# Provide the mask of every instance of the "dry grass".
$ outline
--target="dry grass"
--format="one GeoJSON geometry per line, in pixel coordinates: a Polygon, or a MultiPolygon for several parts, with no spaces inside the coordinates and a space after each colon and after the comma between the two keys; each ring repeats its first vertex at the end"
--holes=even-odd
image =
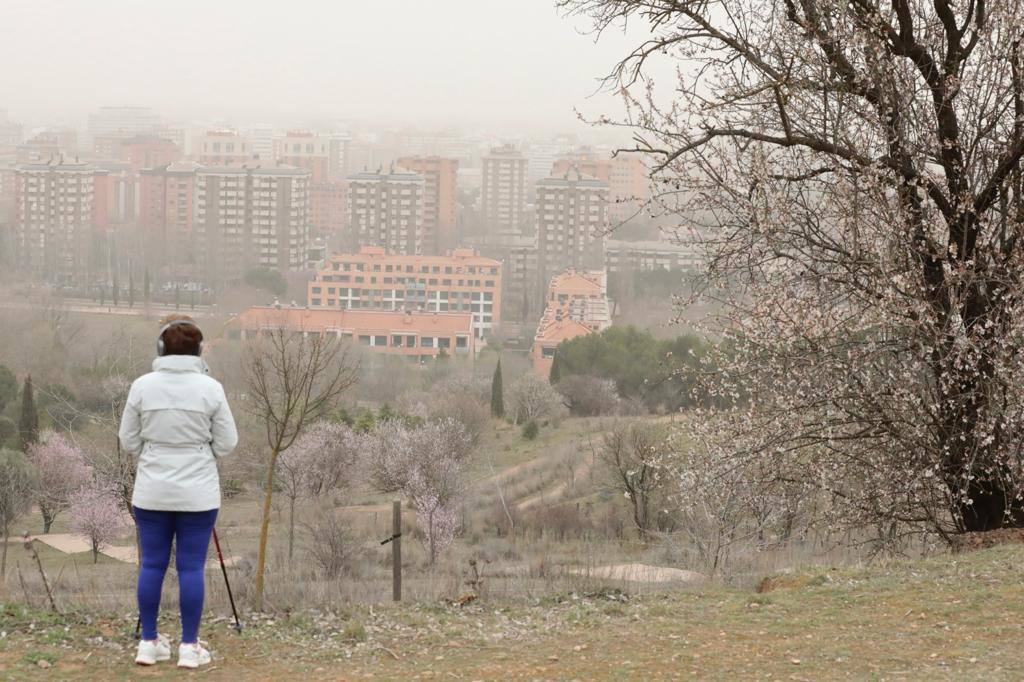
{"type": "MultiPolygon", "coordinates": [[[[462,607],[437,603],[363,606],[296,611],[289,615],[247,616],[247,628],[240,637],[230,630],[222,611],[204,629],[215,653],[215,666],[204,674],[211,679],[481,679],[849,679],[1012,680],[1024,677],[1024,660],[1019,653],[1024,594],[1018,568],[1024,558],[1024,547],[1015,546],[962,555],[880,565],[867,569],[816,569],[790,587],[760,596],[749,590],[711,586],[638,597],[614,591],[570,592],[554,597],[468,604],[462,607]]],[[[0,606],[0,669],[12,678],[125,679],[137,675],[162,679],[179,673],[168,666],[137,672],[131,663],[133,617],[129,614],[77,611],[62,618],[12,605],[0,606]],[[37,667],[40,660],[53,666],[44,672],[37,667]]]]}

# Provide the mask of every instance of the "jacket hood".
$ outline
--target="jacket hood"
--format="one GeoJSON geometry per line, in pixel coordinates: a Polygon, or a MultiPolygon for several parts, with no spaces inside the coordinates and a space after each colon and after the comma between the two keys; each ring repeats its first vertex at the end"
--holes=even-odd
{"type": "Polygon", "coordinates": [[[152,364],[152,371],[183,372],[196,372],[205,374],[209,374],[210,369],[207,363],[201,357],[186,355],[169,355],[155,358],[152,364]]]}

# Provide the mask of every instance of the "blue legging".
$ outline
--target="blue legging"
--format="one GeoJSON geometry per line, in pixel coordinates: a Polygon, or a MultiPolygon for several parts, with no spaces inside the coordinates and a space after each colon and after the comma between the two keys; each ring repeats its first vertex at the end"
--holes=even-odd
{"type": "Polygon", "coordinates": [[[139,531],[142,556],[137,589],[137,596],[142,626],[142,639],[152,640],[157,638],[157,623],[163,580],[169,564],[172,542],[176,545],[176,567],[179,579],[182,643],[194,643],[198,641],[198,633],[204,601],[204,571],[209,542],[218,511],[184,512],[146,510],[134,507],[135,519],[139,531]]]}

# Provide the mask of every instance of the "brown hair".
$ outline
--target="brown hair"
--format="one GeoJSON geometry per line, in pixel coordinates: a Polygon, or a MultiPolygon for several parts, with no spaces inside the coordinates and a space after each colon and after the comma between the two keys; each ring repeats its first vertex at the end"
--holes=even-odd
{"type": "Polygon", "coordinates": [[[204,337],[192,318],[186,315],[172,314],[166,316],[160,320],[161,327],[175,321],[186,321],[190,323],[186,325],[175,325],[165,330],[161,336],[164,342],[164,355],[185,355],[200,356],[202,338],[204,337]]]}

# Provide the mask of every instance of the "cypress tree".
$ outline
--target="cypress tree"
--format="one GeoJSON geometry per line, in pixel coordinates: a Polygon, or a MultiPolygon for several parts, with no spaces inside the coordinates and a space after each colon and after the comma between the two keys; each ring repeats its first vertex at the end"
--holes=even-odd
{"type": "Polygon", "coordinates": [[[562,379],[562,369],[563,369],[559,360],[560,357],[556,350],[549,373],[549,382],[551,385],[555,385],[562,379]]]}
{"type": "Polygon", "coordinates": [[[22,393],[21,414],[19,425],[19,433],[22,450],[26,452],[29,445],[38,442],[39,430],[38,414],[34,399],[34,392],[30,374],[25,381],[22,393]]]}
{"type": "Polygon", "coordinates": [[[504,418],[505,412],[503,398],[503,382],[500,357],[499,359],[492,379],[491,394],[491,412],[493,417],[500,418],[504,418]]]}

